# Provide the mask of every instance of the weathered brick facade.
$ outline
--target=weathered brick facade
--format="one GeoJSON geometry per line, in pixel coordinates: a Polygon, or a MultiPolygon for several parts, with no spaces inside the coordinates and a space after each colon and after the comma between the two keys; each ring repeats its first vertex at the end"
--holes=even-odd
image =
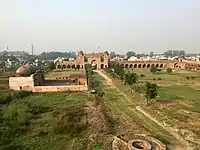
{"type": "Polygon", "coordinates": [[[85,69],[85,65],[87,64],[91,64],[95,67],[94,68],[98,69],[102,69],[106,67],[108,67],[109,59],[109,54],[106,50],[104,53],[100,53],[84,54],[81,50],[77,55],[76,59],[73,61],[65,61],[57,62],[57,69],[72,69],[76,68],[85,69]]]}

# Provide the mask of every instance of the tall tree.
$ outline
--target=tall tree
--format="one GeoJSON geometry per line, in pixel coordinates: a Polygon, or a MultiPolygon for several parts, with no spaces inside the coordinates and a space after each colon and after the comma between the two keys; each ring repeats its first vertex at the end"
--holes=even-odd
{"type": "Polygon", "coordinates": [[[124,83],[125,85],[129,85],[129,86],[134,84],[137,83],[138,79],[138,75],[135,73],[131,72],[127,72],[124,76],[124,83]]]}
{"type": "Polygon", "coordinates": [[[111,59],[117,56],[118,55],[114,52],[110,52],[110,57],[111,59]]]}
{"type": "Polygon", "coordinates": [[[127,58],[129,58],[136,55],[136,53],[132,51],[128,51],[126,54],[127,58]]]}
{"type": "Polygon", "coordinates": [[[147,104],[148,105],[149,104],[149,100],[155,99],[158,94],[157,90],[158,86],[155,84],[153,84],[149,82],[147,82],[145,86],[145,96],[147,104]]]}

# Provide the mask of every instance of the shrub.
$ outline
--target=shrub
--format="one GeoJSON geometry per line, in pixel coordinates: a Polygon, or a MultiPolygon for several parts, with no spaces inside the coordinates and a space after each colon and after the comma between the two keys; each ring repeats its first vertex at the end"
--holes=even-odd
{"type": "Polygon", "coordinates": [[[191,76],[191,79],[195,79],[195,77],[193,76],[191,76]]]}
{"type": "Polygon", "coordinates": [[[166,71],[168,74],[172,73],[172,68],[167,68],[166,71]]]}
{"type": "Polygon", "coordinates": [[[140,74],[141,79],[142,78],[146,76],[144,74],[140,74]]]}
{"type": "Polygon", "coordinates": [[[63,134],[65,133],[70,134],[75,136],[79,134],[88,127],[88,125],[84,118],[85,114],[84,107],[82,106],[73,106],[71,107],[59,110],[55,113],[59,114],[55,121],[54,132],[58,134],[63,134]]]}
{"type": "Polygon", "coordinates": [[[156,74],[158,70],[156,66],[152,66],[150,70],[153,74],[156,74]]]}
{"type": "Polygon", "coordinates": [[[162,80],[163,79],[159,77],[158,80],[162,80]]]}
{"type": "Polygon", "coordinates": [[[0,96],[0,104],[5,104],[9,103],[14,100],[18,100],[28,96],[33,94],[32,93],[31,91],[10,91],[6,93],[2,93],[0,96]]]}
{"type": "Polygon", "coordinates": [[[186,79],[189,80],[191,78],[187,76],[186,79]]]}
{"type": "Polygon", "coordinates": [[[145,88],[145,87],[141,85],[142,86],[139,85],[137,85],[133,87],[135,91],[135,92],[142,93],[144,92],[145,88]]]}
{"type": "Polygon", "coordinates": [[[153,80],[156,80],[156,78],[153,78],[153,80]]]}

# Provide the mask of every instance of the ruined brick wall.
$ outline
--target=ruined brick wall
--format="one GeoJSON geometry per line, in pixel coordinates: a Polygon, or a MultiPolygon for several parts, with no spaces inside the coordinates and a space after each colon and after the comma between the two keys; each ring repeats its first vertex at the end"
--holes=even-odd
{"type": "Polygon", "coordinates": [[[34,81],[32,77],[10,77],[9,80],[9,85],[10,89],[17,90],[32,90],[32,88],[34,85],[34,81]]]}
{"type": "Polygon", "coordinates": [[[34,74],[30,76],[34,79],[34,86],[39,86],[44,84],[44,72],[42,71],[38,71],[34,74]]]}
{"type": "Polygon", "coordinates": [[[87,85],[68,85],[66,86],[37,86],[33,87],[33,90],[31,91],[36,92],[67,92],[74,91],[72,92],[81,91],[87,91],[88,89],[87,85]]]}

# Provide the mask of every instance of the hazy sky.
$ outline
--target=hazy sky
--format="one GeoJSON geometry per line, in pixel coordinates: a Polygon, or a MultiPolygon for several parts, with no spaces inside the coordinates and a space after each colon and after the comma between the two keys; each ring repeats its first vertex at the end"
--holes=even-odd
{"type": "Polygon", "coordinates": [[[30,52],[32,42],[34,45],[35,54],[44,51],[51,51],[56,48],[59,51],[68,51],[72,49],[80,48],[87,52],[92,52],[103,51],[104,49],[121,53],[131,49],[137,52],[148,52],[153,51],[158,53],[170,48],[180,48],[190,52],[200,52],[200,0],[0,0],[0,52],[8,45],[10,50],[13,49],[18,49],[30,52]],[[97,49],[97,44],[100,44],[100,49],[97,49]]]}

